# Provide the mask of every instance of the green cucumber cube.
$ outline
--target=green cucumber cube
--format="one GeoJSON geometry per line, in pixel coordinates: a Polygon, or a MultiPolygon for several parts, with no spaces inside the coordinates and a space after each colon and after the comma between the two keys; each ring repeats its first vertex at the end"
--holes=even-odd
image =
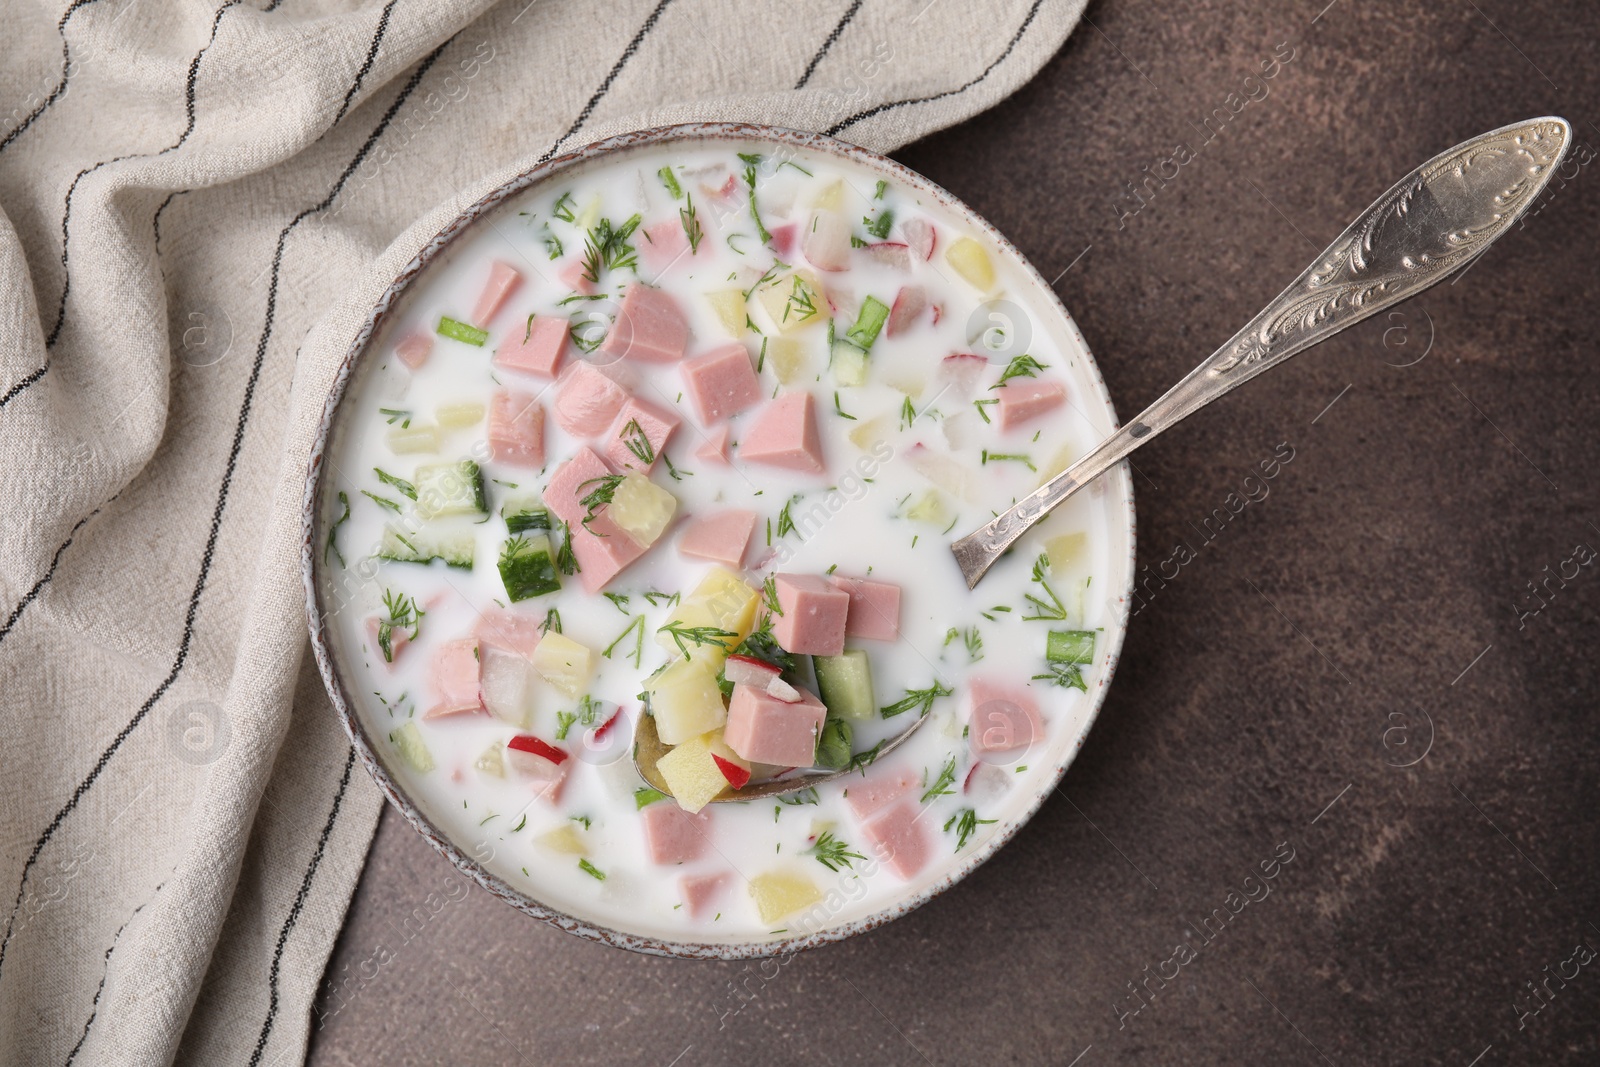
{"type": "Polygon", "coordinates": [[[538,533],[529,535],[516,535],[509,539],[502,550],[499,561],[499,571],[510,601],[515,602],[558,591],[562,588],[550,540],[546,534],[538,533]]]}
{"type": "Polygon", "coordinates": [[[820,696],[830,715],[855,720],[873,719],[877,712],[869,662],[865,650],[850,649],[837,656],[812,656],[820,696]]]}
{"type": "Polygon", "coordinates": [[[500,510],[508,526],[508,532],[514,535],[531,531],[547,531],[553,528],[549,514],[538,496],[526,495],[507,499],[500,510]]]}
{"type": "Polygon", "coordinates": [[[396,747],[403,760],[415,771],[425,773],[434,769],[434,761],[422,738],[415,721],[407,721],[389,735],[390,740],[396,747]]]}
{"type": "Polygon", "coordinates": [[[848,722],[830,715],[826,720],[819,734],[814,758],[816,766],[837,770],[847,766],[852,756],[853,732],[848,722]]]}
{"type": "Polygon", "coordinates": [[[867,381],[867,353],[858,347],[846,341],[835,341],[831,347],[830,370],[836,384],[843,386],[858,386],[865,385],[867,381]]]}
{"type": "Polygon", "coordinates": [[[887,320],[890,308],[882,302],[871,296],[867,296],[862,303],[855,323],[846,333],[846,339],[864,352],[869,351],[887,320]]]}
{"type": "Polygon", "coordinates": [[[424,465],[417,469],[414,480],[417,512],[420,518],[428,519],[450,515],[487,514],[487,507],[483,475],[478,465],[469,459],[454,463],[424,465]]]}
{"type": "Polygon", "coordinates": [[[476,539],[471,532],[440,533],[435,531],[408,531],[404,533],[392,526],[385,526],[376,556],[384,560],[427,565],[436,559],[441,559],[450,567],[469,570],[474,566],[476,539]]]}

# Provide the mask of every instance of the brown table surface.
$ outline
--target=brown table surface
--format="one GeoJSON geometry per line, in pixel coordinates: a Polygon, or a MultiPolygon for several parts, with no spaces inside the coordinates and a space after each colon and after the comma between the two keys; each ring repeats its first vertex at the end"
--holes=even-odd
{"type": "MultiPolygon", "coordinates": [[[[1136,454],[1140,566],[1156,567],[1186,543],[1196,554],[1132,621],[1117,677],[1096,726],[1060,789],[1007,847],[955,889],[884,929],[777,964],[694,962],[640,956],[586,942],[518,914],[466,882],[392,811],[387,810],[328,973],[312,1064],[1113,1064],[1594,1064],[1600,1061],[1600,964],[1579,943],[1600,949],[1600,834],[1595,757],[1600,565],[1575,562],[1600,547],[1594,354],[1600,178],[1574,162],[1538,212],[1458,281],[1353,329],[1206,410],[1136,454]],[[1286,841],[1294,860],[1208,944],[1190,932],[1286,841]],[[1295,458],[1214,540],[1196,530],[1285,441],[1295,458]],[[1170,963],[1181,937],[1193,947],[1186,963],[1170,963]]],[[[1075,315],[1125,419],[1222,342],[1397,176],[1449,145],[1507,122],[1554,112],[1574,122],[1583,161],[1600,142],[1600,8],[1588,0],[1362,0],[1255,2],[1133,3],[1099,2],[1036,80],[988,114],[897,153],[1011,235],[1075,315]],[[1135,215],[1119,193],[1183,144],[1194,155],[1135,215]],[[1255,96],[1206,144],[1195,127],[1246,91],[1255,96]],[[1271,81],[1244,81],[1283,41],[1295,56],[1271,81]]]]}

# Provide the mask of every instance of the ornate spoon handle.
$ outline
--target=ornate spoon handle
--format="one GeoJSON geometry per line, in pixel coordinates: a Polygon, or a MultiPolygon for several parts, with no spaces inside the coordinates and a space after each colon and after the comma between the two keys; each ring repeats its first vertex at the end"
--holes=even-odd
{"type": "Polygon", "coordinates": [[[1221,348],[1134,419],[1069,468],[981,528],[953,543],[952,550],[970,588],[975,586],[991,565],[1025,532],[1078,489],[1109,469],[1145,442],[1246,381],[1349,326],[1422,291],[1470,261],[1506,232],[1542,192],[1571,143],[1571,128],[1563,118],[1545,117],[1500,128],[1453,147],[1403,178],[1356,219],[1304,272],[1221,348]]]}

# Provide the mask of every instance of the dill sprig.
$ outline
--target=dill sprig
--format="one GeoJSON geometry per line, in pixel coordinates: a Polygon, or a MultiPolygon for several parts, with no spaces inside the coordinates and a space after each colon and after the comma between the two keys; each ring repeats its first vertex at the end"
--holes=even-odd
{"type": "Polygon", "coordinates": [[[374,467],[373,471],[381,483],[391,486],[403,495],[412,500],[417,500],[417,491],[412,483],[390,474],[379,468],[374,467]]]}
{"type": "Polygon", "coordinates": [[[715,643],[724,644],[726,639],[737,638],[737,634],[721,628],[710,626],[686,627],[680,622],[674,621],[658,628],[658,633],[663,632],[669,634],[680,652],[686,660],[692,658],[685,643],[690,642],[698,646],[715,643]]]}
{"type": "Polygon", "coordinates": [[[1037,472],[1037,469],[1029,455],[1020,453],[1014,454],[999,453],[982,450],[981,455],[981,465],[986,465],[991,462],[1013,461],[1023,463],[1031,472],[1037,472]]]}
{"type": "Polygon", "coordinates": [[[684,196],[684,192],[670,166],[664,166],[658,170],[657,174],[673,199],[679,199],[684,196]]]}
{"type": "Polygon", "coordinates": [[[612,503],[615,491],[623,479],[622,475],[608,474],[582,483],[577,487],[580,494],[587,486],[596,486],[580,498],[580,504],[587,510],[581,524],[593,534],[590,523],[599,515],[600,509],[612,503]]]}
{"type": "Polygon", "coordinates": [[[377,637],[385,662],[393,663],[393,633],[397,630],[406,630],[408,640],[416,640],[419,632],[421,619],[426,613],[413,598],[385,588],[383,599],[387,616],[379,621],[377,637]]]}
{"type": "Polygon", "coordinates": [[[784,612],[780,605],[776,588],[776,581],[775,576],[768,576],[763,582],[763,599],[766,610],[772,614],[782,617],[784,612]]]}
{"type": "Polygon", "coordinates": [[[751,216],[755,224],[762,244],[770,243],[772,236],[765,227],[760,216],[756,199],[756,168],[761,159],[759,155],[748,155],[740,153],[740,157],[747,163],[744,172],[744,179],[748,189],[748,205],[751,216]]]}
{"type": "Polygon", "coordinates": [[[545,618],[540,625],[540,633],[543,635],[553,631],[559,634],[563,632],[562,620],[558,609],[553,607],[548,610],[545,618]]]}
{"type": "Polygon", "coordinates": [[[924,689],[908,689],[902,699],[880,709],[880,713],[883,718],[890,718],[914,709],[919,709],[919,717],[924,716],[930,711],[934,701],[939,698],[952,695],[954,691],[937,680],[932,685],[924,689]]]}
{"type": "Polygon", "coordinates": [[[617,228],[608,218],[601,218],[585,237],[585,250],[583,256],[583,277],[592,283],[598,283],[601,269],[608,271],[637,267],[637,252],[628,240],[637,229],[643,219],[636,213],[617,228]]]}
{"type": "Polygon", "coordinates": [[[566,740],[571,726],[576,723],[577,717],[576,713],[565,711],[557,711],[558,725],[554,735],[554,740],[566,740]]]}
{"type": "Polygon", "coordinates": [[[1024,621],[1061,621],[1067,618],[1066,608],[1047,580],[1048,562],[1048,554],[1041,554],[1035,562],[1032,574],[1032,580],[1040,585],[1045,594],[1050,598],[1050,604],[1030,593],[1024,595],[1027,602],[1033,606],[1033,613],[1021,616],[1024,621]]]}
{"type": "Polygon", "coordinates": [[[583,871],[599,881],[604,881],[606,877],[605,873],[596,868],[588,859],[584,858],[579,860],[578,865],[579,869],[583,871]]]}
{"type": "Polygon", "coordinates": [[[1021,377],[1034,377],[1040,371],[1046,369],[1045,365],[1029,355],[1023,354],[1012,358],[995,384],[989,388],[997,389],[1004,385],[1011,379],[1021,377]]]}
{"type": "Polygon", "coordinates": [[[921,803],[926,804],[939,796],[952,795],[953,791],[952,787],[956,776],[956,759],[953,755],[948,758],[934,782],[921,796],[921,803]]]}
{"type": "Polygon", "coordinates": [[[639,668],[642,663],[642,648],[645,626],[645,615],[639,615],[633,617],[625,628],[611,644],[606,647],[602,654],[608,659],[613,658],[613,651],[630,635],[637,631],[633,653],[635,669],[639,668]]]}
{"type": "Polygon", "coordinates": [[[1049,673],[1033,675],[1032,680],[1044,680],[1054,685],[1066,688],[1074,688],[1087,693],[1087,687],[1081,665],[1057,662],[1047,664],[1049,673]]]}
{"type": "Polygon", "coordinates": [[[784,504],[779,513],[777,523],[777,536],[782,537],[798,531],[791,513],[792,506],[802,499],[802,494],[795,494],[784,504]]]}
{"type": "Polygon", "coordinates": [[[638,458],[647,467],[655,462],[656,452],[647,435],[636,419],[630,419],[618,435],[630,452],[638,458]]]}
{"type": "Polygon", "coordinates": [[[797,320],[809,318],[817,313],[816,294],[803,278],[797,274],[793,278],[790,292],[786,300],[782,320],[787,323],[792,313],[797,320]]]}
{"type": "Polygon", "coordinates": [[[978,819],[974,808],[967,807],[961,809],[944,824],[943,831],[949,833],[953,826],[957,829],[958,837],[957,852],[964,848],[970,838],[976,833],[978,826],[997,822],[993,819],[978,819]]]}
{"type": "Polygon", "coordinates": [[[381,506],[396,513],[401,513],[401,506],[396,502],[363,489],[359,492],[381,506]]]}
{"type": "Polygon", "coordinates": [[[697,254],[698,246],[704,238],[704,232],[698,218],[697,211],[693,203],[692,194],[685,194],[686,206],[679,209],[680,221],[691,247],[691,255],[697,254]]]}
{"type": "Polygon", "coordinates": [[[580,572],[581,567],[576,559],[572,545],[572,538],[570,527],[563,521],[558,519],[554,521],[560,532],[560,544],[556,551],[555,560],[558,569],[562,574],[570,576],[580,572]]]}
{"type": "Polygon", "coordinates": [[[831,871],[838,872],[841,867],[852,868],[854,860],[866,860],[865,856],[852,850],[849,844],[837,838],[829,831],[825,831],[818,838],[814,845],[806,851],[831,871]]]}
{"type": "Polygon", "coordinates": [[[562,192],[552,210],[552,216],[568,223],[576,223],[576,216],[573,207],[576,203],[570,191],[562,192]]]}

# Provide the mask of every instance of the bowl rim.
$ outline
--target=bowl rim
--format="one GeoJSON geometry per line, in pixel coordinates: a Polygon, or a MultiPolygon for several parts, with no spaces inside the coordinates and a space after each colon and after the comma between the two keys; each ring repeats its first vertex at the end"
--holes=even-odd
{"type": "Polygon", "coordinates": [[[784,956],[865,933],[905,915],[954,886],[989,859],[1035,816],[1046,797],[1056,789],[1099,715],[1120,657],[1130,615],[1126,608],[1134,588],[1137,533],[1132,483],[1125,461],[1117,466],[1128,517],[1128,555],[1118,587],[1117,626],[1108,628],[1108,659],[1080,731],[1062,760],[1041,780],[1025,809],[932,884],[865,917],[796,937],[743,941],[680,941],[621,931],[565,913],[501,879],[433,824],[386,768],[338,673],[328,641],[320,575],[325,565],[318,543],[325,460],[339,412],[361,359],[410,285],[463,234],[509,199],[565,171],[622,151],[686,141],[757,141],[842,157],[926,194],[982,232],[1035,281],[1082,350],[1093,386],[1114,428],[1120,424],[1099,367],[1075,320],[1029,260],[994,226],[954,195],[914,170],[868,149],[818,133],[753,123],[697,122],[646,128],[607,137],[526,168],[470,204],[422,246],[368,312],[338,367],[318,424],[309,457],[302,507],[302,572],[311,645],[325,688],[360,762],[391,804],[459,871],[517,910],[591,941],[647,954],[691,959],[746,960],[784,956]]]}

